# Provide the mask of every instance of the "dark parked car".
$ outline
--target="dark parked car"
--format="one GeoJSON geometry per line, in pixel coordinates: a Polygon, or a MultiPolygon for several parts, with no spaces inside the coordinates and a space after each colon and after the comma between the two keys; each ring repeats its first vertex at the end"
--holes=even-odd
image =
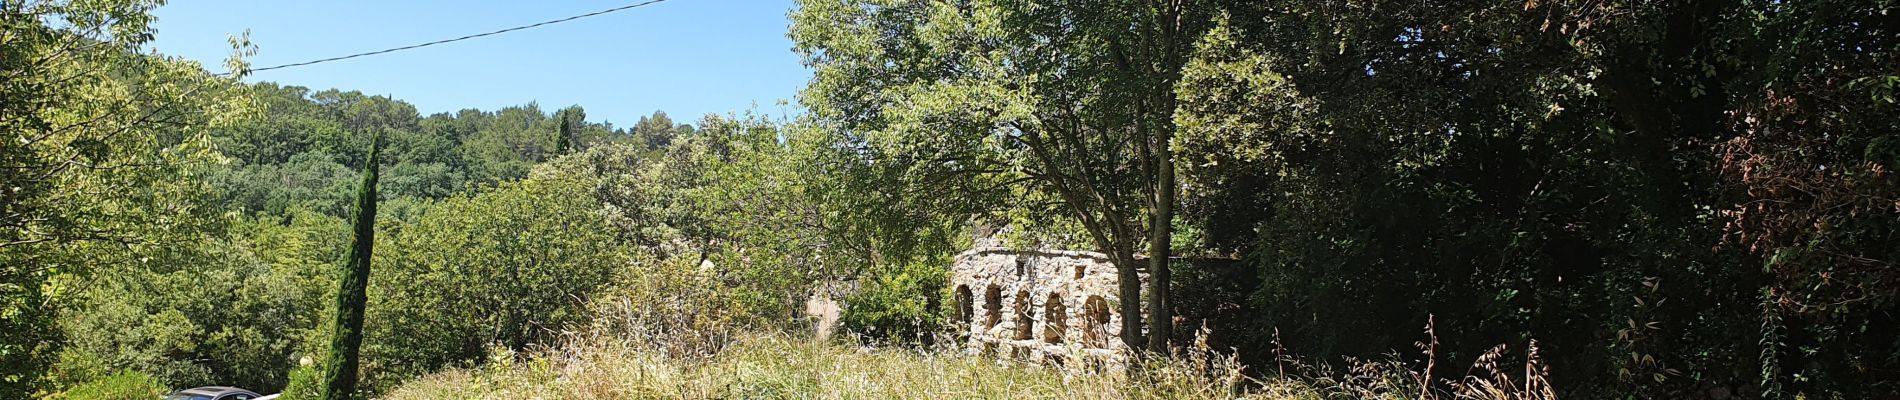
{"type": "Polygon", "coordinates": [[[238,388],[213,386],[189,389],[176,392],[164,398],[164,400],[255,400],[262,396],[257,393],[238,388]]]}

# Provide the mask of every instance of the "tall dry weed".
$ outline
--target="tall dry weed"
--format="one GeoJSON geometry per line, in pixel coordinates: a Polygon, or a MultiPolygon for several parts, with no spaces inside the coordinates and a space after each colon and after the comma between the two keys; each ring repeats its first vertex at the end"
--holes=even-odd
{"type": "Polygon", "coordinates": [[[1437,379],[1429,372],[1439,358],[1433,325],[1426,326],[1430,342],[1421,342],[1427,369],[1415,370],[1396,356],[1381,362],[1349,361],[1341,372],[1325,364],[1305,365],[1283,348],[1276,350],[1276,378],[1262,378],[1251,372],[1235,355],[1211,348],[1207,340],[1215,333],[1203,325],[1191,345],[1175,349],[1169,357],[1122,356],[1134,362],[1126,368],[1103,368],[1082,362],[1038,363],[1006,358],[970,356],[957,340],[941,340],[935,347],[867,346],[852,340],[828,341],[745,326],[728,290],[693,267],[665,265],[638,272],[592,302],[593,322],[568,333],[562,345],[515,354],[499,347],[483,367],[445,371],[406,383],[386,396],[390,399],[500,399],[529,398],[696,399],[717,398],[780,399],[1233,399],[1444,398],[1494,400],[1543,400],[1556,398],[1532,342],[1521,379],[1504,368],[1508,348],[1499,346],[1481,356],[1461,379],[1437,379]]]}
{"type": "MultiPolygon", "coordinates": [[[[1536,340],[1529,341],[1519,374],[1514,367],[1507,367],[1510,346],[1499,344],[1480,354],[1459,378],[1444,378],[1436,376],[1442,351],[1436,333],[1436,317],[1429,317],[1424,330],[1426,340],[1415,343],[1423,358],[1421,366],[1414,367],[1395,353],[1379,361],[1346,358],[1345,370],[1335,370],[1329,363],[1305,364],[1292,357],[1284,357],[1298,372],[1282,384],[1304,386],[1326,398],[1387,399],[1531,400],[1557,400],[1556,389],[1549,384],[1549,369],[1539,355],[1536,340]]],[[[1282,354],[1286,351],[1280,348],[1275,354],[1282,354]]]]}

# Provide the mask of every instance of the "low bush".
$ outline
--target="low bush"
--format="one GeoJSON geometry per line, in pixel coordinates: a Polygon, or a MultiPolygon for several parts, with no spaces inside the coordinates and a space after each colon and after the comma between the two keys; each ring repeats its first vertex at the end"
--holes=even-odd
{"type": "Polygon", "coordinates": [[[148,374],[125,370],[93,381],[77,385],[60,394],[50,397],[54,400],[150,400],[164,395],[167,389],[158,379],[148,374]]]}
{"type": "Polygon", "coordinates": [[[635,268],[616,281],[603,293],[595,295],[588,307],[589,321],[582,330],[571,332],[565,339],[571,348],[581,344],[650,352],[673,359],[693,359],[709,357],[723,350],[732,340],[751,313],[734,300],[733,291],[724,286],[705,265],[693,265],[686,259],[676,259],[635,268]]]}

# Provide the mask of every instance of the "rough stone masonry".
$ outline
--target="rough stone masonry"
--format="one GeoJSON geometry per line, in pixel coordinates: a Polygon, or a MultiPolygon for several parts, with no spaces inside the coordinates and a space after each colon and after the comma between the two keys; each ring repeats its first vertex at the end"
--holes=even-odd
{"type": "Polygon", "coordinates": [[[1122,318],[1114,312],[1121,300],[1117,294],[1117,276],[1114,266],[1105,255],[1096,252],[1017,250],[1000,247],[977,247],[955,256],[951,277],[957,322],[970,353],[1005,354],[1040,362],[1063,363],[1073,361],[1096,365],[1118,365],[1122,363],[1125,346],[1119,338],[1122,318]]]}

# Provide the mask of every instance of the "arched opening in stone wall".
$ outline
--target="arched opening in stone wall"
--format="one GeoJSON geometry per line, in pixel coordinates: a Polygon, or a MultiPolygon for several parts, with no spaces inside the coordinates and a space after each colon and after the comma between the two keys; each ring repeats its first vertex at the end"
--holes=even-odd
{"type": "Polygon", "coordinates": [[[1067,312],[1060,293],[1051,292],[1045,303],[1043,340],[1047,343],[1061,343],[1068,327],[1066,322],[1067,312]]]}
{"type": "Polygon", "coordinates": [[[983,328],[986,332],[994,327],[1000,322],[1001,316],[1001,288],[993,284],[988,286],[984,299],[984,306],[986,313],[983,328]]]}
{"type": "Polygon", "coordinates": [[[968,330],[973,320],[973,296],[968,286],[959,284],[956,288],[954,294],[954,299],[956,307],[956,321],[961,327],[960,331],[968,330]]]}
{"type": "Polygon", "coordinates": [[[1083,338],[1085,346],[1096,348],[1108,348],[1110,338],[1108,330],[1108,325],[1110,318],[1110,311],[1105,299],[1100,296],[1092,295],[1085,300],[1084,309],[1084,327],[1083,338]]]}
{"type": "Polygon", "coordinates": [[[1026,291],[1019,291],[1015,296],[1014,313],[1015,311],[1015,333],[1013,339],[1020,340],[1032,339],[1033,329],[1033,320],[1031,316],[1030,301],[1030,294],[1026,291]]]}

